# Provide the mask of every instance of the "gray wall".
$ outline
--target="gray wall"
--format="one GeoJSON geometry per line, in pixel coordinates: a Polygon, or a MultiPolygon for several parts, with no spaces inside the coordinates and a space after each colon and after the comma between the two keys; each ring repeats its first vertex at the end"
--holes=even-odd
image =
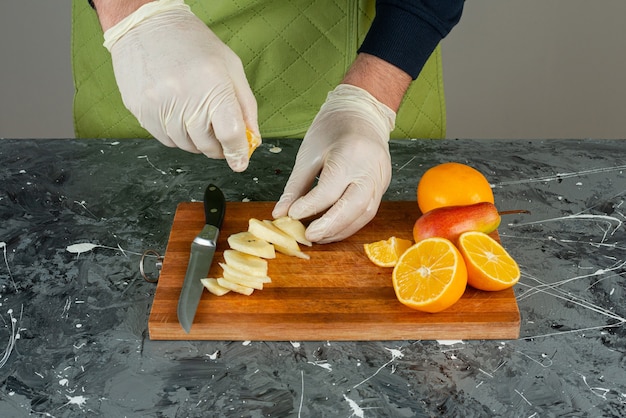
{"type": "Polygon", "coordinates": [[[626,12],[626,1],[622,0],[475,0],[467,2],[462,21],[444,41],[444,81],[447,92],[448,137],[497,138],[626,138],[626,12]]]}
{"type": "MultiPolygon", "coordinates": [[[[443,44],[445,85],[448,110],[448,138],[626,138],[626,36],[626,0],[474,0],[466,3],[463,19],[443,44]]],[[[0,137],[72,137],[72,86],[70,52],[70,0],[3,0],[0,4],[0,137]]]]}
{"type": "Polygon", "coordinates": [[[0,138],[46,137],[51,138],[73,137],[72,109],[73,91],[70,56],[70,42],[71,20],[70,12],[71,0],[0,0],[0,138]]]}

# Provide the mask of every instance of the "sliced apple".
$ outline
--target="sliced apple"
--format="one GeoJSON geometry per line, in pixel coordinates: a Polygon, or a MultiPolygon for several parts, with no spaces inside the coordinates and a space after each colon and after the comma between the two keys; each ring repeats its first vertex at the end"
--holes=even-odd
{"type": "Polygon", "coordinates": [[[204,278],[200,281],[206,289],[211,293],[217,296],[222,296],[231,290],[219,285],[217,279],[213,278],[204,278]]]}
{"type": "Polygon", "coordinates": [[[294,251],[292,248],[286,248],[279,245],[275,244],[275,250],[279,252],[286,255],[296,257],[307,260],[311,259],[309,255],[299,250],[299,249],[294,251]]]}
{"type": "Polygon", "coordinates": [[[254,235],[247,231],[237,233],[229,236],[227,240],[231,248],[247,254],[267,259],[271,259],[276,258],[274,246],[267,241],[254,235]]]}
{"type": "Polygon", "coordinates": [[[218,284],[223,287],[233,291],[237,293],[243,294],[248,296],[252,294],[254,290],[253,288],[245,286],[240,285],[230,281],[223,278],[218,278],[217,281],[218,284]]]}
{"type": "Polygon", "coordinates": [[[268,261],[260,257],[248,254],[232,249],[228,249],[223,252],[223,254],[226,264],[249,275],[259,277],[266,277],[268,272],[268,261]]]}
{"type": "Polygon", "coordinates": [[[232,267],[224,263],[219,263],[223,270],[223,277],[224,279],[243,286],[251,287],[258,290],[262,290],[264,283],[270,283],[271,279],[268,277],[259,277],[251,276],[232,267]]]}
{"type": "Polygon", "coordinates": [[[287,249],[294,252],[299,251],[299,247],[297,241],[284,233],[279,229],[273,225],[271,221],[262,221],[254,218],[250,218],[249,223],[248,232],[259,238],[264,240],[270,243],[287,249]]]}
{"type": "Polygon", "coordinates": [[[275,226],[283,232],[295,239],[300,244],[308,246],[312,246],[312,243],[308,240],[306,238],[305,234],[306,228],[302,222],[296,219],[292,218],[288,216],[284,216],[276,219],[272,221],[273,225],[275,226]]]}

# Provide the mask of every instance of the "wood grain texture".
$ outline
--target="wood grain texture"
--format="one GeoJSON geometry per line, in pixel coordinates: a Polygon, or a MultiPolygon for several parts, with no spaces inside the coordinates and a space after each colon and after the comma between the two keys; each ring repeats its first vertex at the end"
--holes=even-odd
{"type": "MultiPolygon", "coordinates": [[[[249,296],[232,293],[219,297],[204,291],[190,334],[186,334],[178,322],[176,311],[178,300],[189,257],[191,242],[205,223],[202,202],[183,202],[177,208],[148,323],[150,338],[156,340],[270,340],[278,341],[335,340],[515,339],[519,337],[520,317],[513,289],[496,292],[484,292],[468,288],[460,301],[446,311],[435,314],[422,313],[406,307],[397,301],[391,282],[392,269],[374,266],[367,258],[363,250],[363,244],[394,236],[412,240],[412,228],[418,213],[416,202],[383,202],[374,220],[355,235],[341,242],[300,248],[312,258],[303,260],[278,254],[276,259],[269,260],[269,275],[273,282],[249,296]]],[[[225,219],[218,242],[218,248],[208,277],[222,277],[218,262],[223,262],[223,250],[228,249],[227,236],[247,229],[249,218],[270,219],[274,202],[228,202],[225,219]]]]}

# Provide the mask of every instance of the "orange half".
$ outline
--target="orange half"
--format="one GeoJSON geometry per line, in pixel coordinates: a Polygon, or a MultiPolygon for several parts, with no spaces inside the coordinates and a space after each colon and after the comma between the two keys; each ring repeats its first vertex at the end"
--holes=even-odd
{"type": "Polygon", "coordinates": [[[431,313],[439,312],[448,308],[457,302],[462,296],[466,288],[467,280],[467,270],[462,256],[453,243],[446,239],[437,237],[425,239],[414,245],[404,252],[394,268],[392,276],[394,290],[399,301],[410,308],[431,313]]]}
{"type": "Polygon", "coordinates": [[[388,238],[390,239],[364,244],[364,249],[366,254],[370,261],[379,266],[384,267],[394,267],[400,257],[413,243],[409,240],[393,237],[388,238]]]}
{"type": "Polygon", "coordinates": [[[249,146],[249,159],[253,153],[256,149],[261,144],[261,140],[259,136],[255,135],[250,129],[246,129],[246,135],[249,146]]]}
{"type": "Polygon", "coordinates": [[[513,286],[519,281],[520,275],[520,270],[518,264],[503,247],[502,245],[488,235],[481,232],[472,231],[461,234],[458,241],[458,247],[466,263],[468,274],[468,284],[477,289],[489,291],[496,291],[505,289],[513,286]]]}

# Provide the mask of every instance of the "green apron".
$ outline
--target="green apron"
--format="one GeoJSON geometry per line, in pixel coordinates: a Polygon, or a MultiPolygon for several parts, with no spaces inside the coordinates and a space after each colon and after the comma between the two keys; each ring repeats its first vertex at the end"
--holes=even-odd
{"type": "MultiPolygon", "coordinates": [[[[374,0],[333,1],[329,0],[250,0],[237,7],[232,1],[188,0],[190,7],[243,61],[246,73],[259,107],[259,123],[262,136],[268,138],[302,138],[327,95],[341,80],[353,60],[374,16],[374,0]]],[[[124,107],[114,76],[109,52],[102,46],[103,35],[95,13],[85,0],[74,0],[72,10],[72,61],[75,90],[74,103],[74,122],[76,138],[151,138],[150,134],[141,127],[135,117],[124,107]]],[[[413,82],[399,109],[392,138],[443,138],[445,134],[445,109],[440,48],[438,47],[427,62],[417,80],[413,82]]]]}

